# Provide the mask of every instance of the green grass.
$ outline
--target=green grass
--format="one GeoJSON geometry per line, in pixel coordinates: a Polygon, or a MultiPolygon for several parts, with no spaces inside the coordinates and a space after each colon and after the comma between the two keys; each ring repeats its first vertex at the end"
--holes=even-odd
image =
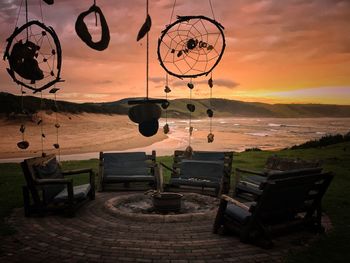
{"type": "MultiPolygon", "coordinates": [[[[323,236],[304,251],[289,255],[286,261],[290,263],[297,262],[350,262],[350,249],[349,249],[350,237],[350,141],[321,148],[289,150],[284,150],[276,152],[266,151],[253,151],[238,153],[234,154],[233,168],[240,167],[240,168],[259,169],[263,167],[266,160],[270,155],[274,154],[285,157],[298,157],[306,160],[311,159],[323,160],[323,166],[325,170],[334,172],[335,177],[323,201],[323,206],[325,211],[330,217],[334,227],[333,231],[327,235],[323,236]]],[[[13,208],[19,207],[23,206],[21,187],[24,183],[24,181],[19,164],[0,164],[1,177],[0,184],[0,236],[9,235],[15,232],[6,222],[5,218],[10,214],[13,208]]],[[[78,168],[91,167],[97,172],[98,164],[98,160],[90,160],[86,161],[71,161],[62,163],[63,169],[74,169],[78,168]]],[[[172,157],[158,157],[159,161],[171,166],[172,162],[172,157]]],[[[76,176],[75,183],[79,184],[88,181],[88,176],[76,176]]],[[[165,176],[165,180],[169,180],[170,172],[164,169],[165,176]]]]}

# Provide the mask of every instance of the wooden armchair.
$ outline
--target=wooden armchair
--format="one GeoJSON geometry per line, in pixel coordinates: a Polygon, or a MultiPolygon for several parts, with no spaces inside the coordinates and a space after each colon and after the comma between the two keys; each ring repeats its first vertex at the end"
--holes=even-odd
{"type": "Polygon", "coordinates": [[[265,182],[270,179],[272,180],[277,179],[281,179],[290,176],[305,175],[305,173],[318,173],[322,171],[321,163],[318,161],[308,161],[297,158],[297,159],[284,158],[273,155],[266,160],[265,168],[261,171],[254,171],[245,169],[235,168],[235,190],[236,196],[241,196],[247,199],[253,199],[260,191],[258,190],[260,184],[265,182]]]}
{"type": "Polygon", "coordinates": [[[189,158],[185,157],[184,151],[175,151],[172,168],[165,166],[167,165],[162,164],[163,166],[171,171],[171,177],[168,185],[166,186],[167,190],[199,191],[201,193],[217,196],[224,193],[228,193],[230,186],[230,179],[232,168],[233,152],[213,152],[201,151],[193,152],[193,155],[189,158]]]}
{"type": "Polygon", "coordinates": [[[148,188],[154,188],[156,185],[155,168],[156,170],[156,152],[152,151],[152,155],[148,155],[144,152],[129,152],[107,153],[100,152],[99,171],[99,181],[100,191],[109,190],[144,190],[148,188]],[[129,186],[133,183],[133,187],[129,186]]]}
{"type": "Polygon", "coordinates": [[[259,190],[263,190],[254,202],[244,203],[224,195],[221,197],[221,201],[214,224],[213,231],[215,234],[222,227],[227,230],[232,231],[238,234],[242,242],[255,242],[263,247],[268,248],[272,246],[272,236],[276,234],[280,234],[284,232],[294,230],[299,226],[302,226],[314,230],[322,231],[321,218],[321,201],[333,177],[332,173],[318,173],[314,174],[307,174],[303,176],[292,177],[264,182],[259,190]]]}
{"type": "Polygon", "coordinates": [[[27,184],[22,188],[23,192],[25,216],[29,216],[34,213],[38,213],[42,214],[51,211],[65,211],[68,216],[73,216],[77,208],[79,207],[88,200],[93,200],[95,197],[95,181],[93,169],[83,169],[68,171],[62,171],[60,166],[56,159],[55,155],[50,154],[44,157],[37,157],[24,160],[21,165],[24,175],[27,184]],[[73,180],[64,176],[71,175],[83,174],[89,174],[89,183],[77,186],[73,186],[73,180]]]}

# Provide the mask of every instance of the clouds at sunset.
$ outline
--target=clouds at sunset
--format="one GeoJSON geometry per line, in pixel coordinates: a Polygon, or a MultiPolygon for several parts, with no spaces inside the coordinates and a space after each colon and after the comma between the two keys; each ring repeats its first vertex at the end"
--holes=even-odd
{"type": "MultiPolygon", "coordinates": [[[[223,59],[214,71],[214,95],[218,97],[269,102],[301,102],[350,104],[350,97],[344,98],[341,94],[349,94],[350,86],[350,0],[237,0],[233,1],[219,0],[212,0],[216,18],[225,28],[227,46],[223,59]],[[314,90],[317,95],[306,92],[314,90]]],[[[93,1],[56,0],[52,7],[42,3],[44,22],[54,28],[60,38],[63,51],[63,60],[62,77],[65,81],[61,86],[60,98],[75,101],[110,101],[127,97],[144,96],[145,82],[145,41],[136,42],[136,35],[145,18],[145,0],[122,0],[118,1],[96,0],[107,20],[111,34],[111,40],[108,49],[102,52],[95,51],[86,46],[75,33],[74,24],[78,15],[89,8],[93,1]]],[[[165,73],[158,63],[156,51],[158,38],[162,30],[169,23],[173,1],[163,0],[150,0],[150,13],[152,17],[152,27],[150,35],[150,96],[164,96],[163,92],[165,73]]],[[[14,27],[21,0],[0,1],[0,36],[2,52],[7,38],[11,34],[14,27]]],[[[178,1],[173,15],[204,15],[212,17],[209,4],[204,0],[178,1]]],[[[2,60],[0,64],[0,90],[18,94],[19,89],[17,85],[12,83],[5,69],[6,65],[2,60]]],[[[180,87],[186,85],[186,81],[170,77],[170,83],[173,87],[172,97],[188,97],[188,90],[180,87]]],[[[40,19],[39,0],[29,0],[29,18],[40,19]]],[[[198,85],[197,96],[208,96],[207,77],[194,80],[198,85]]],[[[22,12],[18,24],[24,24],[24,12],[22,12]]],[[[88,21],[94,29],[92,16],[88,21]]],[[[100,33],[95,28],[94,33],[100,33]]]]}

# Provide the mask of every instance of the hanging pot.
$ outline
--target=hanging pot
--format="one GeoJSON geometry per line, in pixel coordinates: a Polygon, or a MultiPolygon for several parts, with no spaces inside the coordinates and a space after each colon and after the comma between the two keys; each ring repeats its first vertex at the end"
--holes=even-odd
{"type": "Polygon", "coordinates": [[[156,119],[158,120],[161,116],[161,109],[157,104],[149,103],[146,103],[142,104],[136,105],[130,108],[129,111],[128,115],[131,121],[132,121],[139,124],[143,122],[153,120],[151,119],[156,119]]]}
{"type": "Polygon", "coordinates": [[[150,120],[144,121],[139,124],[139,131],[142,135],[146,137],[150,137],[156,134],[158,130],[159,126],[158,119],[152,119],[150,120]]]}

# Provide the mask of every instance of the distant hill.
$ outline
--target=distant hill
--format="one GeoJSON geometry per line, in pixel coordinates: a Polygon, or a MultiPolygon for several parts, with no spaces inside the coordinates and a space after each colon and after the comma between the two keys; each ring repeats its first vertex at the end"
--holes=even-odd
{"type": "MultiPolygon", "coordinates": [[[[210,101],[209,99],[198,99],[191,101],[196,107],[196,111],[192,114],[196,118],[206,116],[206,111],[210,105],[214,112],[214,116],[219,117],[228,117],[232,116],[239,117],[313,117],[350,117],[350,105],[336,105],[314,104],[272,104],[253,102],[247,102],[215,98],[210,101]]],[[[75,103],[64,101],[58,101],[57,104],[59,112],[64,112],[76,114],[83,113],[118,114],[124,115],[128,113],[128,107],[127,103],[128,99],[123,99],[115,102],[95,103],[75,103]]],[[[16,114],[21,112],[21,97],[7,93],[0,92],[0,114],[11,115],[16,114]]],[[[186,105],[190,101],[187,99],[176,99],[170,101],[170,105],[168,109],[168,117],[184,118],[188,118],[188,111],[186,105]]],[[[24,96],[24,103],[25,109],[30,113],[36,113],[40,108],[40,98],[29,96],[24,96]]],[[[46,111],[55,111],[54,101],[49,99],[43,99],[42,109],[46,111]]]]}

